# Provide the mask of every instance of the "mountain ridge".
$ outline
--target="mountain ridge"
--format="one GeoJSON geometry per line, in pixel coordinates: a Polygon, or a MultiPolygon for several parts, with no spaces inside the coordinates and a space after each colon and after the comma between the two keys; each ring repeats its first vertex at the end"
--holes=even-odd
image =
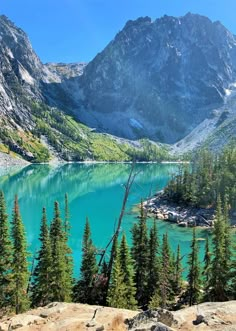
{"type": "MultiPolygon", "coordinates": [[[[142,138],[154,140],[158,143],[149,142],[148,151],[155,145],[155,152],[167,156],[167,148],[159,142],[174,144],[172,148],[173,154],[182,154],[206,144],[214,150],[216,145],[225,145],[235,133],[225,121],[235,117],[236,39],[220,22],[212,22],[209,18],[189,13],[180,17],[165,16],[152,21],[148,16],[128,21],[123,28],[106,47],[90,63],[42,63],[34,51],[26,34],[5,16],[0,16],[1,59],[0,68],[0,150],[5,151],[7,147],[29,161],[47,161],[50,157],[50,148],[45,145],[45,141],[57,148],[57,153],[62,153],[62,158],[72,160],[93,159],[94,139],[101,142],[105,134],[109,145],[116,145],[115,149],[111,148],[108,154],[117,151],[117,142],[121,142],[123,137],[131,149],[134,144],[130,140],[136,140],[142,138]],[[224,134],[224,139],[218,140],[213,137],[220,129],[224,134]],[[225,112],[229,113],[219,126],[219,120],[225,112]],[[65,128],[57,124],[57,112],[65,128]],[[200,139],[197,133],[203,126],[204,132],[200,139]],[[71,121],[76,131],[71,135],[71,121]],[[40,115],[44,121],[44,126],[40,120],[40,115]],[[208,129],[204,122],[209,122],[208,129]],[[85,124],[93,130],[85,128],[85,124]]],[[[135,153],[134,149],[125,159],[131,159],[135,153]]],[[[118,148],[124,149],[121,143],[118,148]]],[[[121,159],[125,157],[122,151],[121,159]]]]}

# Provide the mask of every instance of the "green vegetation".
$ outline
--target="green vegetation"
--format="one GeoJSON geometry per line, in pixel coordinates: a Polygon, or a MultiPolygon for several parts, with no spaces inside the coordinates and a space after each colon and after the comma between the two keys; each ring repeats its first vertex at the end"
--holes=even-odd
{"type": "Polygon", "coordinates": [[[0,255],[0,312],[3,314],[14,309],[17,314],[31,307],[40,306],[53,301],[72,301],[91,304],[102,305],[107,304],[114,307],[127,309],[163,307],[176,309],[182,305],[191,305],[205,301],[222,301],[236,299],[235,284],[235,267],[236,263],[235,254],[235,248],[232,243],[228,219],[228,199],[222,203],[219,197],[217,203],[217,214],[211,242],[206,241],[204,261],[199,260],[198,242],[194,227],[190,253],[188,260],[188,268],[187,285],[183,280],[182,275],[183,269],[181,263],[182,259],[180,245],[175,255],[169,246],[168,234],[163,235],[161,245],[159,241],[157,226],[155,222],[148,228],[142,202],[138,222],[134,223],[132,231],[132,247],[130,251],[124,233],[119,241],[115,235],[113,244],[114,252],[114,261],[112,265],[110,281],[108,285],[108,269],[106,261],[107,254],[103,254],[104,260],[98,261],[97,256],[98,252],[92,241],[89,220],[86,219],[83,239],[82,254],[82,260],[79,279],[74,281],[72,277],[73,270],[72,253],[68,245],[68,240],[70,233],[68,196],[65,196],[64,219],[61,219],[58,202],[54,203],[54,216],[49,227],[45,209],[43,209],[39,240],[41,244],[35,263],[31,277],[29,277],[29,266],[27,262],[27,245],[22,221],[20,215],[17,196],[14,203],[13,218],[10,230],[3,192],[0,196],[0,255]]]}
{"type": "Polygon", "coordinates": [[[236,207],[236,150],[235,146],[228,146],[221,154],[217,156],[212,155],[209,151],[205,150],[201,151],[195,158],[192,163],[191,167],[180,168],[178,175],[171,180],[165,189],[165,192],[170,200],[176,201],[178,203],[190,204],[199,207],[211,207],[215,208],[217,203],[217,198],[220,196],[223,200],[227,198],[230,209],[234,210],[236,207]]]}
{"type": "Polygon", "coordinates": [[[28,256],[27,249],[27,245],[26,241],[24,228],[20,213],[18,199],[16,195],[14,203],[12,225],[12,235],[13,251],[12,268],[13,284],[12,306],[14,307],[16,314],[21,313],[29,308],[30,304],[29,298],[27,293],[28,287],[28,283],[29,275],[27,257],[28,256]]]}
{"type": "Polygon", "coordinates": [[[158,161],[170,159],[167,146],[155,144],[145,139],[138,141],[135,146],[127,141],[117,139],[109,135],[95,132],[75,119],[56,108],[50,107],[42,103],[33,102],[28,100],[27,102],[32,115],[32,119],[35,124],[34,128],[29,132],[13,128],[5,123],[2,124],[3,129],[0,129],[0,151],[14,153],[18,154],[29,161],[34,162],[47,162],[51,159],[47,144],[51,146],[56,154],[66,161],[83,161],[87,160],[102,161],[130,161],[134,160],[139,161],[158,161]]]}

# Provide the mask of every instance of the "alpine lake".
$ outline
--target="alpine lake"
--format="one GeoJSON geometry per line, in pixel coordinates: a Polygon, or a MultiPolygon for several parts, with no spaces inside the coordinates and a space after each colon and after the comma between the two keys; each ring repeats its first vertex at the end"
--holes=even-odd
{"type": "MultiPolygon", "coordinates": [[[[69,244],[73,252],[75,276],[78,276],[82,253],[82,241],[85,219],[89,217],[93,242],[99,251],[105,248],[112,236],[120,213],[124,195],[125,187],[131,168],[131,164],[119,163],[72,163],[70,164],[51,165],[45,164],[33,165],[23,168],[10,168],[6,169],[0,168],[0,189],[4,192],[10,219],[12,212],[14,197],[16,193],[19,199],[20,209],[27,236],[28,246],[32,258],[36,254],[40,244],[38,239],[42,212],[42,208],[46,206],[48,222],[52,220],[53,214],[54,202],[58,201],[60,205],[61,217],[64,218],[64,201],[65,193],[68,194],[70,214],[71,234],[69,240],[69,244]]],[[[136,177],[127,202],[125,215],[123,219],[121,232],[126,232],[130,246],[132,244],[130,231],[134,222],[138,221],[139,211],[137,205],[143,199],[149,197],[165,186],[170,178],[178,170],[179,164],[140,163],[135,166],[136,177]]],[[[183,264],[185,268],[193,234],[191,228],[183,228],[165,221],[155,220],[157,222],[160,241],[164,233],[168,233],[171,248],[176,252],[177,246],[180,243],[183,259],[183,264]]],[[[201,261],[203,258],[204,244],[208,231],[198,227],[197,232],[201,261]]],[[[154,218],[147,218],[148,227],[153,223],[154,218]]],[[[184,273],[186,276],[186,267],[184,273]]]]}

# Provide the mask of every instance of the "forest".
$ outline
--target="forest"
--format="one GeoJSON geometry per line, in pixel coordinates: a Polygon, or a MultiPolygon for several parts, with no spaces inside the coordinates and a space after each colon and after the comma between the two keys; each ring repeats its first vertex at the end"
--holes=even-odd
{"type": "Polygon", "coordinates": [[[66,194],[62,214],[58,202],[54,203],[54,216],[50,224],[47,219],[47,211],[43,207],[39,239],[40,245],[36,259],[30,259],[24,226],[22,220],[17,195],[15,198],[11,221],[7,214],[4,193],[0,192],[0,306],[1,316],[10,312],[21,313],[32,307],[44,306],[53,301],[76,302],[109,306],[119,308],[135,309],[140,308],[145,310],[149,308],[160,307],[171,309],[178,309],[187,305],[192,305],[206,301],[224,301],[236,298],[236,269],[235,250],[228,218],[229,202],[218,197],[216,219],[214,227],[205,242],[205,250],[204,259],[200,261],[199,252],[199,246],[195,227],[193,233],[187,265],[187,276],[184,280],[181,249],[179,245],[176,253],[171,250],[167,232],[160,238],[158,231],[157,221],[153,220],[152,226],[148,227],[142,201],[139,218],[135,221],[131,230],[132,238],[131,248],[128,244],[125,233],[119,233],[112,243],[113,260],[105,259],[106,254],[100,254],[93,243],[89,220],[86,219],[83,236],[82,259],[79,278],[74,280],[74,264],[71,250],[68,243],[70,235],[70,222],[68,198],[66,194]]]}
{"type": "Polygon", "coordinates": [[[199,151],[194,157],[190,165],[180,166],[178,174],[172,178],[166,187],[165,192],[169,199],[178,203],[182,203],[199,207],[216,207],[218,197],[221,197],[222,200],[226,199],[228,201],[231,211],[236,210],[236,149],[235,145],[228,145],[220,154],[214,154],[205,149],[199,151]]]}

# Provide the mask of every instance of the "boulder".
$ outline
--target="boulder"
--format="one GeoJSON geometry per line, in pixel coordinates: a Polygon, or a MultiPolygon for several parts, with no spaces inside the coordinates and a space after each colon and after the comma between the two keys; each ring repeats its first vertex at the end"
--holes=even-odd
{"type": "Polygon", "coordinates": [[[162,323],[167,326],[172,326],[175,322],[174,316],[173,316],[172,312],[169,311],[164,309],[157,309],[153,310],[148,310],[144,312],[142,312],[131,319],[127,319],[124,323],[128,325],[128,330],[136,331],[141,330],[155,330],[152,328],[157,327],[157,323],[162,323]]]}

